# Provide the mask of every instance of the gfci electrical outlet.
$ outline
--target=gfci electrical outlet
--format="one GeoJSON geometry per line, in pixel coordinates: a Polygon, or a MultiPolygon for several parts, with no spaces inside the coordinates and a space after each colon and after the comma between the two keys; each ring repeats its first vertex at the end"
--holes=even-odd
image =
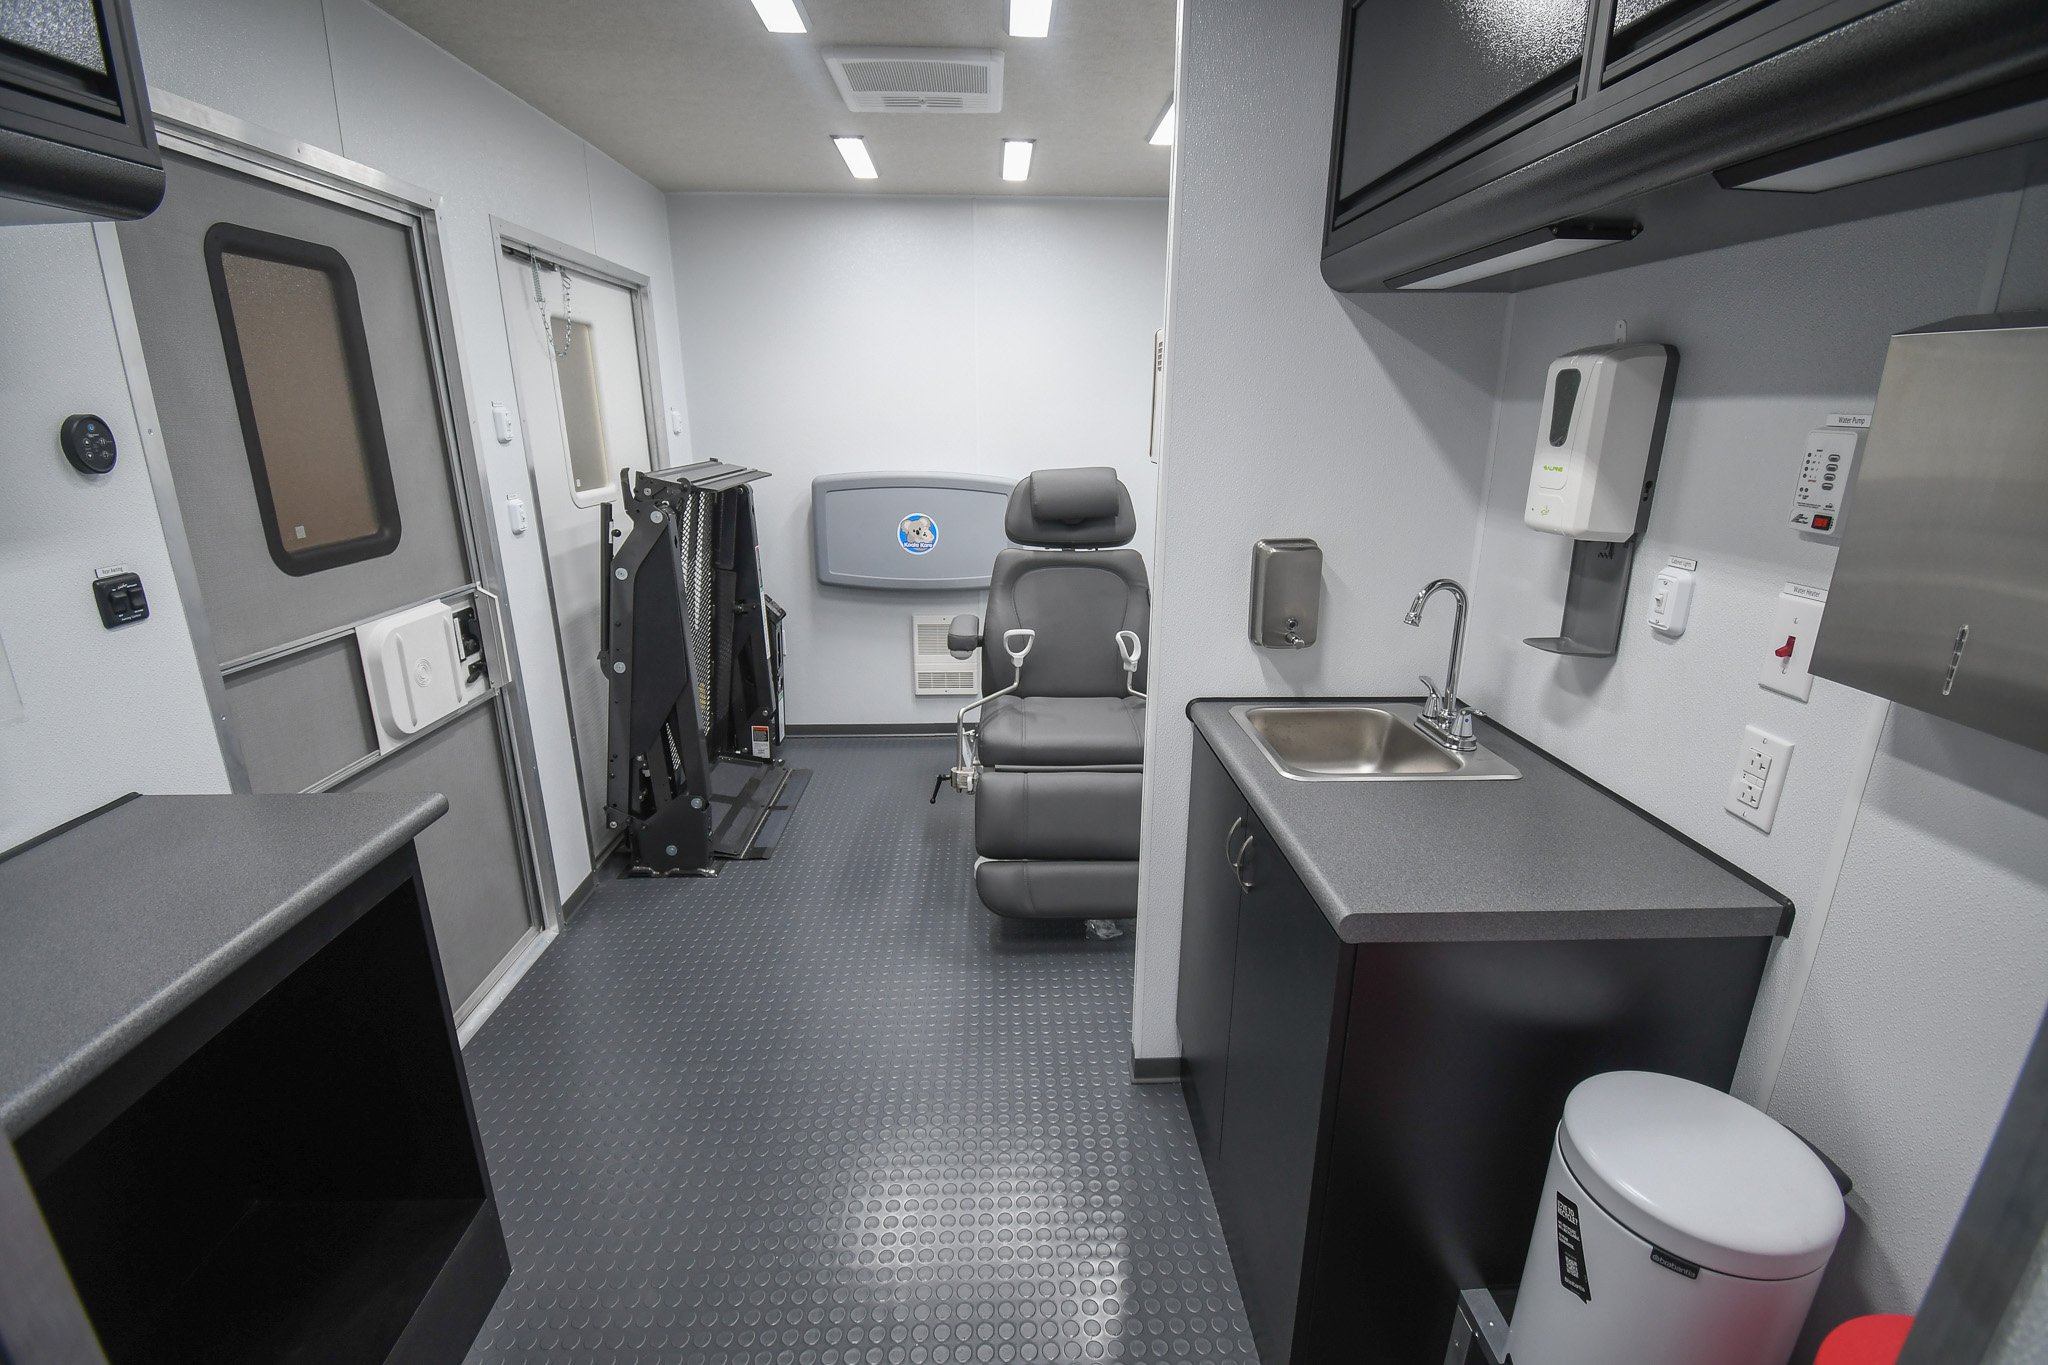
{"type": "Polygon", "coordinates": [[[1772,827],[1793,745],[1750,725],[1745,729],[1742,753],[1724,806],[1729,812],[1767,833],[1772,827]]]}
{"type": "Polygon", "coordinates": [[[1809,667],[1814,641],[1827,597],[1826,590],[1788,583],[1781,593],[1761,664],[1758,681],[1761,686],[1804,702],[1809,699],[1813,682],[1809,667]]]}

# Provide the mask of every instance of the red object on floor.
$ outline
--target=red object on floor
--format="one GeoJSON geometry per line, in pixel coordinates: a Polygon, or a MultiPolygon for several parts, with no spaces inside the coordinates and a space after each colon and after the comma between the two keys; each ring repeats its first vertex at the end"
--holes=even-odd
{"type": "Polygon", "coordinates": [[[1859,1317],[1845,1322],[1829,1333],[1816,1356],[1815,1365],[1894,1365],[1914,1322],[1912,1315],[1887,1314],[1859,1317]]]}

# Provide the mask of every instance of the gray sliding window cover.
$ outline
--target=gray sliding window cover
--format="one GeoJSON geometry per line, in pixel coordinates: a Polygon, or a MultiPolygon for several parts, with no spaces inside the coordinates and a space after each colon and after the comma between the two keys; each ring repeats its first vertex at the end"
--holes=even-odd
{"type": "Polygon", "coordinates": [[[849,587],[902,591],[986,590],[996,554],[1011,544],[1003,529],[1004,512],[1017,481],[1000,476],[970,473],[872,472],[818,476],[811,484],[815,571],[819,582],[849,587]]]}

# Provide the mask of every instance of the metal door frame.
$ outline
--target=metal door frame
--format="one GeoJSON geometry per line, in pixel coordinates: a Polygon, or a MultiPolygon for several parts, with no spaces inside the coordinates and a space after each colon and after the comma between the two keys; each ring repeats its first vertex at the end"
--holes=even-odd
{"type": "MultiPolygon", "coordinates": [[[[492,215],[493,263],[499,273],[509,252],[550,261],[626,291],[631,298],[649,448],[649,468],[661,468],[666,432],[659,396],[659,370],[649,277],[492,215]]],[[[515,366],[513,396],[522,433],[521,443],[528,477],[528,498],[542,556],[558,661],[563,677],[563,696],[583,814],[586,824],[590,808],[561,632],[561,621],[532,446],[525,434],[528,429],[527,413],[515,366]]],[[[596,868],[626,836],[620,829],[604,840],[592,838],[591,859],[596,868]]],[[[505,320],[508,344],[516,344],[510,315],[505,320]]],[[[500,272],[499,300],[503,306],[502,277],[500,272]]]]}
{"type": "MultiPolygon", "coordinates": [[[[492,523],[460,363],[462,332],[448,284],[441,234],[441,196],[335,154],[154,87],[149,92],[161,148],[393,223],[407,232],[413,256],[414,276],[462,552],[471,581],[435,598],[474,593],[491,598],[496,610],[478,614],[501,654],[505,680],[446,720],[492,707],[500,755],[507,776],[530,928],[468,1001],[455,1002],[458,1014],[489,999],[528,956],[535,938],[552,935],[560,923],[560,889],[556,878],[513,623],[503,607],[505,574],[492,523]]],[[[142,429],[145,461],[232,792],[251,791],[247,769],[226,708],[226,673],[318,647],[349,631],[338,627],[231,662],[219,658],[206,613],[151,385],[117,231],[112,223],[93,227],[130,392],[142,429]]],[[[375,751],[308,790],[327,789],[413,747],[410,743],[387,754],[375,751]]]]}

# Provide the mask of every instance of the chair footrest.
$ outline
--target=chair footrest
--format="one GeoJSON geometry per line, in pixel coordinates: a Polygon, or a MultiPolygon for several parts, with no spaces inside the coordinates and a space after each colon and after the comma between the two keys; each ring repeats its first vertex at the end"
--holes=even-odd
{"type": "Polygon", "coordinates": [[[1137,861],[1007,861],[983,860],[975,868],[976,889],[986,908],[1001,916],[1023,919],[1127,918],[1137,914],[1138,866],[1137,861]]]}

